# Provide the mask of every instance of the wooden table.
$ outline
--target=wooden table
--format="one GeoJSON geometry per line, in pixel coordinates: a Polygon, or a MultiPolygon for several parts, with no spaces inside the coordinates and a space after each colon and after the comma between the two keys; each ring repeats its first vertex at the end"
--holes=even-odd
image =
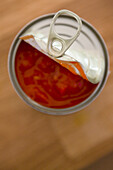
{"type": "Polygon", "coordinates": [[[0,2],[0,170],[73,170],[85,167],[109,152],[113,151],[113,73],[112,75],[113,67],[113,0],[93,0],[95,1],[87,0],[59,0],[55,1],[51,0],[4,0],[0,2]],[[53,116],[44,114],[34,110],[24,103],[17,95],[11,85],[8,74],[7,61],[9,48],[13,39],[19,30],[29,21],[41,15],[57,11],[61,9],[68,9],[74,12],[92,24],[102,35],[107,45],[110,57],[110,74],[106,85],[102,92],[95,101],[86,108],[78,112],[78,113],[65,116],[53,116]]]}

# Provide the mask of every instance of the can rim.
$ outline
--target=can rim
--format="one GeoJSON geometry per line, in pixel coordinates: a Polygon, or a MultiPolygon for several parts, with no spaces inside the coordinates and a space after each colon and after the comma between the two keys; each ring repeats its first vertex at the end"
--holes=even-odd
{"type": "MultiPolygon", "coordinates": [[[[25,32],[25,30],[29,28],[29,27],[37,22],[38,22],[43,19],[50,18],[52,18],[54,15],[54,13],[49,13],[51,14],[43,15],[41,16],[36,18],[29,22],[23,27],[21,29],[17,34],[14,39],[11,45],[8,56],[8,71],[11,82],[17,94],[29,105],[35,109],[44,113],[50,114],[53,115],[64,115],[72,113],[77,112],[84,108],[94,101],[94,100],[100,93],[104,87],[108,77],[109,71],[109,56],[107,48],[105,43],[102,37],[99,33],[95,28],[94,26],[93,26],[85,20],[81,18],[83,24],[84,24],[90,29],[94,32],[102,46],[102,48],[104,52],[104,57],[106,56],[105,60],[106,66],[107,68],[105,69],[103,77],[101,81],[98,85],[96,89],[94,91],[89,97],[79,104],[71,107],[65,108],[59,108],[61,109],[53,108],[46,107],[42,105],[41,105],[34,101],[24,93],[24,92],[21,88],[17,80],[17,79],[15,80],[16,77],[12,77],[15,75],[12,76],[12,70],[11,65],[12,65],[10,60],[12,52],[14,51],[13,48],[18,41],[18,37],[25,32]]],[[[70,16],[61,15],[64,17],[72,19],[70,16]]]]}

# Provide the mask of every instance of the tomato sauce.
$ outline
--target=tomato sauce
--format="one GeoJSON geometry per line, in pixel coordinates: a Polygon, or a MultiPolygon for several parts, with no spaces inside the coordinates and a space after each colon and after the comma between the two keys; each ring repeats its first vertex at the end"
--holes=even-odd
{"type": "Polygon", "coordinates": [[[96,85],[89,82],[78,75],[75,75],[65,68],[63,67],[58,63],[54,61],[34,48],[30,45],[23,41],[22,41],[19,46],[16,54],[15,63],[15,68],[17,79],[21,87],[26,94],[33,100],[44,106],[52,108],[65,108],[69,107],[74,106],[82,102],[87,98],[90,96],[97,86],[97,83],[96,85]]]}

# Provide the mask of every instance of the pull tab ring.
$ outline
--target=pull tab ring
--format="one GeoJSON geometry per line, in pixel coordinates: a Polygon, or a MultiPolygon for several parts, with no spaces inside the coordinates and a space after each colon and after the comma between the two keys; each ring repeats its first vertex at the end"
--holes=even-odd
{"type": "Polygon", "coordinates": [[[65,52],[77,38],[79,36],[82,26],[82,22],[79,16],[76,14],[68,10],[61,10],[57,12],[53,18],[51,23],[50,25],[50,29],[48,38],[47,49],[48,54],[49,54],[56,58],[61,57],[65,52]],[[78,24],[78,28],[75,35],[72,38],[68,39],[63,39],[60,35],[56,33],[54,26],[55,26],[55,23],[57,19],[61,14],[65,14],[69,15],[73,17],[77,20],[78,24]],[[53,43],[57,41],[60,44],[61,48],[60,50],[54,49],[53,47],[53,43]]]}

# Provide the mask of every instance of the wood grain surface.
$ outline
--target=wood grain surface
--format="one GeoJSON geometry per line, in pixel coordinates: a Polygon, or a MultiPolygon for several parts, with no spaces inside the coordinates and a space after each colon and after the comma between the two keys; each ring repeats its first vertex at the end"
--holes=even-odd
{"type": "Polygon", "coordinates": [[[96,160],[110,152],[113,151],[113,72],[112,74],[113,68],[113,0],[57,0],[58,1],[48,0],[1,0],[0,3],[0,170],[75,170],[82,169],[96,160]],[[23,102],[18,96],[14,90],[9,80],[7,64],[8,58],[8,53],[11,43],[18,32],[26,23],[39,16],[45,14],[56,12],[61,9],[67,9],[73,11],[93,25],[98,30],[105,40],[110,56],[110,73],[106,85],[101,93],[95,101],[83,110],[73,114],[65,116],[53,116],[44,114],[34,110],[23,102]]]}

